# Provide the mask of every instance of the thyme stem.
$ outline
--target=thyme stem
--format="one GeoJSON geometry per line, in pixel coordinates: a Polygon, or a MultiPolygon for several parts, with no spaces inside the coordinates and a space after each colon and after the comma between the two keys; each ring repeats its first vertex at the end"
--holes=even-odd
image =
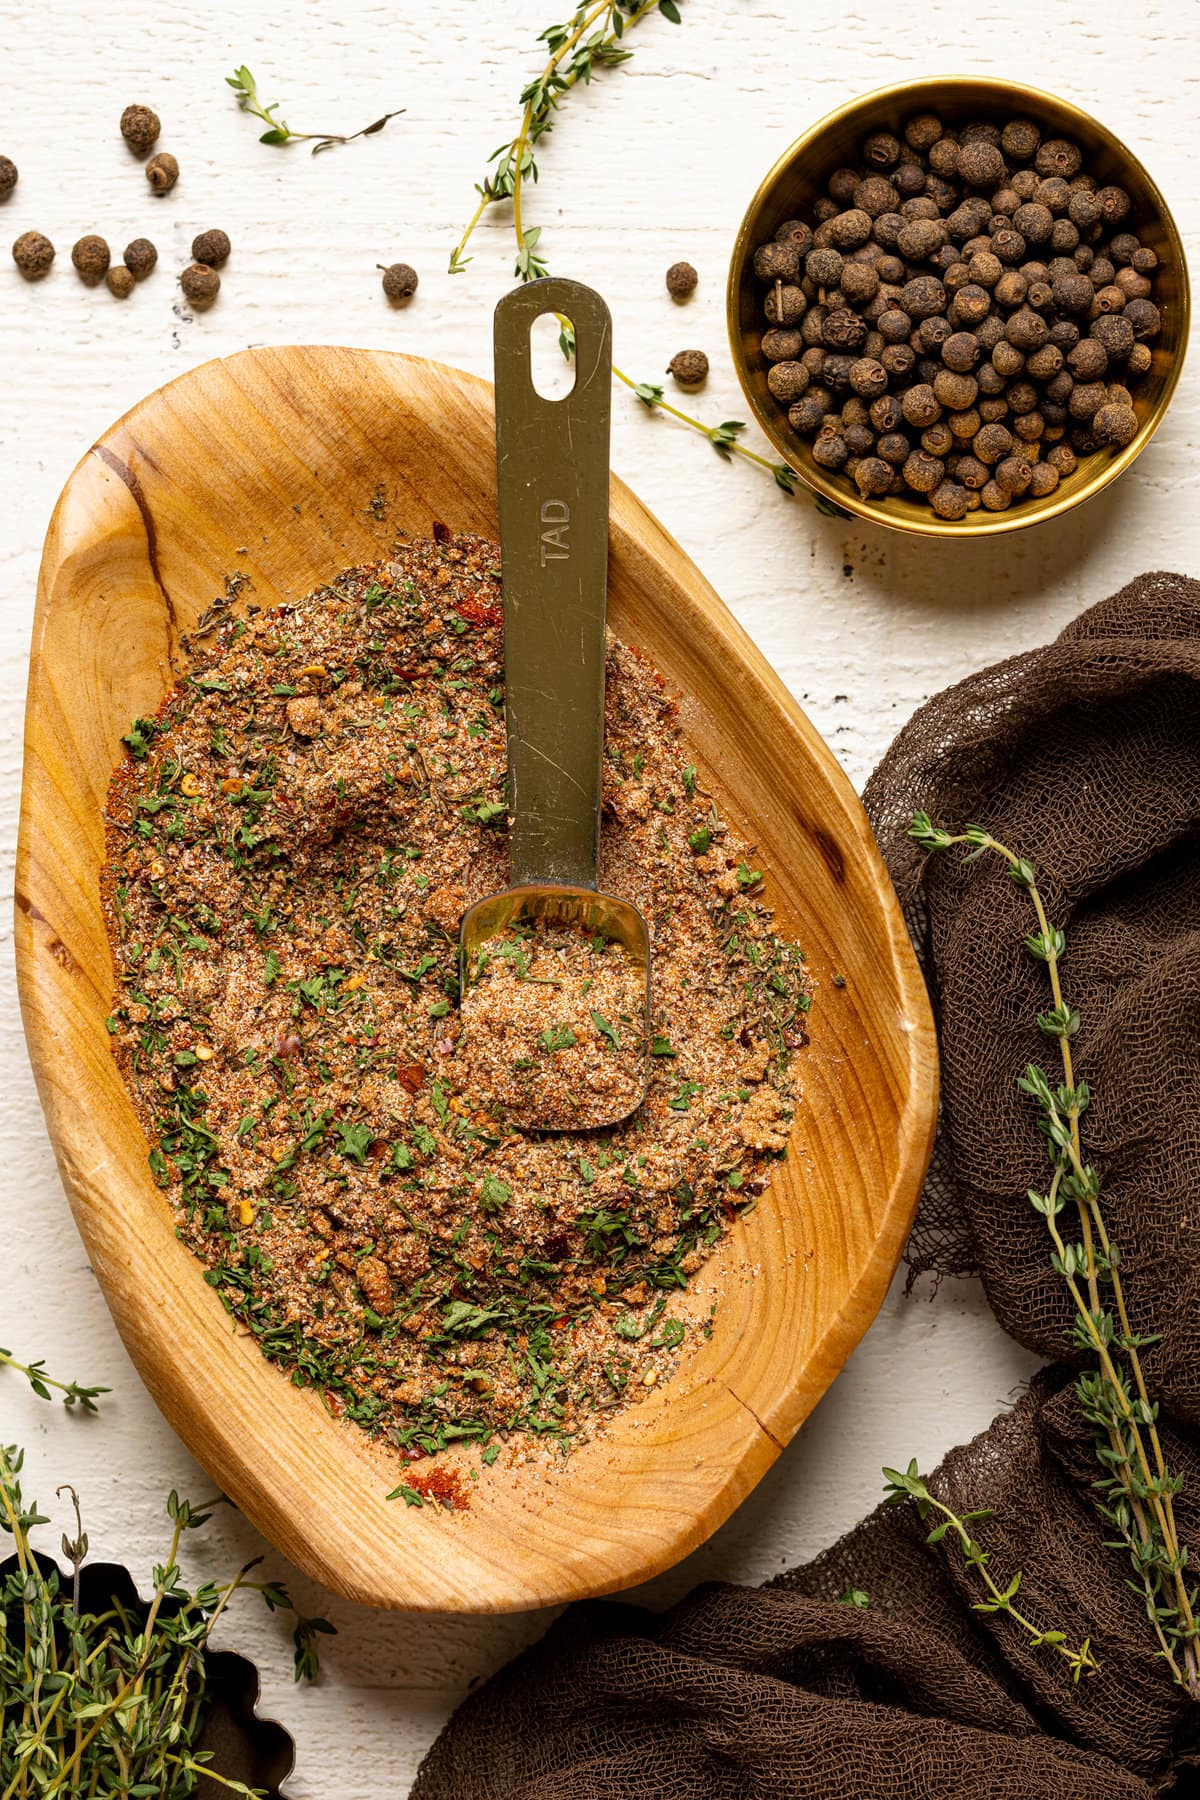
{"type": "Polygon", "coordinates": [[[62,1396],[62,1403],[69,1408],[79,1406],[82,1410],[92,1413],[98,1411],[94,1400],[111,1390],[97,1386],[89,1387],[74,1381],[64,1382],[50,1375],[41,1360],[28,1364],[21,1362],[8,1350],[0,1348],[0,1366],[6,1366],[25,1377],[33,1391],[41,1399],[50,1400],[52,1396],[49,1390],[53,1389],[62,1396]]]}
{"type": "Polygon", "coordinates": [[[243,65],[225,80],[236,96],[240,109],[269,127],[259,138],[262,143],[276,145],[305,141],[314,143],[313,156],[339,145],[345,145],[359,138],[380,133],[393,117],[401,116],[405,108],[389,112],[367,126],[349,134],[329,133],[313,133],[294,131],[279,117],[279,102],[264,105],[259,96],[255,78],[247,66],[243,65]]]}
{"type": "Polygon", "coordinates": [[[940,1514],[943,1520],[927,1533],[927,1544],[938,1544],[952,1531],[960,1546],[966,1566],[980,1578],[990,1598],[975,1604],[975,1610],[984,1613],[1005,1612],[1028,1637],[1034,1649],[1049,1645],[1067,1661],[1076,1683],[1099,1667],[1086,1638],[1078,1649],[1069,1648],[1063,1631],[1042,1629],[1013,1603],[1023,1579],[1019,1570],[1002,1590],[989,1570],[990,1555],[967,1526],[992,1516],[991,1509],[980,1509],[961,1515],[931,1491],[914,1458],[905,1471],[884,1468],[886,1502],[893,1504],[915,1503],[920,1518],[925,1522],[932,1511],[940,1514]]]}
{"type": "Polygon", "coordinates": [[[596,69],[620,65],[631,53],[623,47],[624,37],[650,14],[659,11],[678,22],[678,7],[654,0],[583,0],[565,26],[550,26],[539,38],[550,46],[550,54],[540,73],[523,89],[521,121],[515,137],[492,156],[497,168],[478,185],[480,200],[450,257],[449,272],[460,272],[467,264],[464,254],[479,220],[492,203],[511,197],[517,252],[516,273],[525,281],[546,273],[545,263],[535,254],[540,228],[525,229],[522,207],[525,180],[539,178],[533,150],[539,138],[553,128],[554,116],[566,95],[581,81],[588,83],[596,69]]]}
{"type": "MultiPolygon", "coordinates": [[[[647,384],[638,384],[620,368],[614,364],[612,372],[615,378],[623,384],[653,410],[665,412],[712,442],[714,431],[728,430],[728,427],[710,427],[662,398],[647,402],[642,398],[647,384]]],[[[777,476],[777,471],[784,465],[777,465],[734,439],[725,446],[738,455],[777,476]]]]}
{"type": "Polygon", "coordinates": [[[1027,892],[1040,929],[1025,945],[1047,968],[1054,1008],[1037,1021],[1044,1034],[1058,1041],[1064,1085],[1054,1091],[1043,1070],[1031,1064],[1018,1085],[1038,1103],[1054,1174],[1048,1194],[1029,1193],[1030,1202],[1044,1216],[1054,1249],[1053,1265],[1063,1277],[1075,1309],[1077,1339],[1096,1355],[1100,1377],[1082,1377],[1076,1387],[1087,1419],[1108,1442],[1101,1459],[1115,1504],[1099,1508],[1103,1518],[1115,1525],[1131,1555],[1162,1652],[1177,1682],[1195,1699],[1200,1699],[1200,1657],[1194,1595],[1186,1580],[1187,1553],[1180,1541],[1172,1500],[1181,1482],[1168,1471],[1139,1352],[1140,1340],[1132,1328],[1121,1278],[1119,1249],[1110,1239],[1101,1205],[1099,1176],[1084,1160],[1079,1119],[1091,1099],[1085,1084],[1077,1081],[1070,1041],[1078,1028],[1078,1016],[1065,1000],[1059,971],[1066,938],[1050,922],[1032,865],[976,825],[955,836],[934,826],[925,813],[915,815],[908,835],[931,853],[966,845],[971,855],[994,854],[1006,864],[1013,881],[1027,892]],[[1067,1200],[1073,1201],[1080,1225],[1080,1244],[1067,1244],[1056,1221],[1067,1200]],[[1111,1286],[1118,1330],[1103,1307],[1099,1291],[1102,1276],[1111,1286]],[[1172,1602],[1159,1604],[1164,1584],[1173,1594],[1172,1602]],[[1119,1366],[1116,1351],[1124,1356],[1129,1373],[1119,1366]],[[1076,1277],[1084,1275],[1086,1297],[1076,1277]]]}
{"type": "MultiPolygon", "coordinates": [[[[526,227],[523,204],[526,182],[539,179],[534,148],[540,137],[552,129],[554,116],[567,93],[581,81],[588,82],[596,68],[617,66],[631,55],[623,46],[628,33],[654,11],[680,23],[679,0],[583,0],[566,25],[550,27],[540,35],[551,51],[543,69],[521,94],[522,111],[516,136],[492,155],[496,168],[477,185],[478,203],[452,252],[448,271],[461,272],[470,260],[465,253],[478,223],[491,205],[508,197],[513,201],[512,221],[516,248],[515,271],[522,281],[537,279],[548,273],[548,265],[538,249],[541,227],[526,227]]],[[[660,409],[707,439],[722,456],[736,455],[771,474],[777,485],[788,493],[796,492],[796,474],[786,463],[775,463],[737,441],[744,423],[730,420],[711,427],[666,401],[661,387],[638,383],[614,365],[613,375],[647,407],[660,409]]],[[[569,322],[560,318],[564,355],[573,355],[573,339],[569,322]]],[[[818,510],[834,516],[849,516],[820,496],[813,499],[818,510]]]]}

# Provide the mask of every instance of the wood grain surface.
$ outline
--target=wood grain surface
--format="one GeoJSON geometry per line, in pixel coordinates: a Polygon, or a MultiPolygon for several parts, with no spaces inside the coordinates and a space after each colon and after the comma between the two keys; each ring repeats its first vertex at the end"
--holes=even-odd
{"type": "Polygon", "coordinates": [[[235,566],[249,576],[258,606],[295,598],[348,563],[379,556],[382,531],[496,530],[491,390],[475,377],[406,357],[328,348],[256,350],[208,364],[150,396],[101,438],[69,479],[47,536],[32,647],[16,889],[18,981],[31,1056],[60,1168],[89,1255],[128,1349],[159,1405],[205,1467],[274,1543],[327,1588],[372,1606],[497,1612],[608,1591],[655,1574],[701,1542],[748,1492],[806,1417],[879,1307],[907,1231],[931,1142],[936,1099],[935,1056],[926,999],[890,886],[851,788],[815,732],[695,568],[625,487],[613,484],[609,619],[617,633],[649,655],[680,696],[685,739],[725,813],[756,843],[782,923],[806,945],[818,986],[790,1154],[762,1204],[736,1226],[696,1282],[719,1300],[713,1337],[685,1359],[673,1379],[567,1460],[481,1470],[468,1511],[409,1510],[384,1500],[399,1465],[265,1362],[251,1337],[234,1328],[148,1175],[146,1146],[108,1048],[112,971],[98,899],[105,787],[131,717],[152,711],[184,666],[180,642],[235,566]],[[378,487],[389,496],[386,529],[368,506],[378,487]]]}

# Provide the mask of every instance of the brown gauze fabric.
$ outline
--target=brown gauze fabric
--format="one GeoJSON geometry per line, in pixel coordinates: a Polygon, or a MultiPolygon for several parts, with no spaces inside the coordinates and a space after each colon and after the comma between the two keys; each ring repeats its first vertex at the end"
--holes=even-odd
{"type": "Polygon", "coordinates": [[[462,1707],[424,1762],[413,1800],[795,1800],[1139,1800],[1153,1794],[1200,1795],[1200,1709],[1171,1684],[1122,1553],[1106,1547],[1090,1492],[1097,1465],[1071,1389],[1070,1302],[1050,1265],[1046,1228],[1024,1197],[1048,1179],[1034,1112],[1015,1084],[1029,1060],[1053,1069],[1057,1050],[1033,1022],[1047,1005],[1045,969],[1023,950],[1029,903],[992,857],[967,864],[956,851],[927,861],[904,835],[917,808],[951,830],[976,821],[1035,864],[1052,920],[1068,933],[1063,986],[1082,1016],[1076,1060],[1095,1097],[1084,1123],[1086,1154],[1102,1171],[1109,1232],[1121,1247],[1134,1329],[1163,1336],[1144,1356],[1152,1390],[1163,1400],[1167,1456],[1186,1482],[1177,1507],[1181,1536],[1200,1560],[1200,1127],[1200,582],[1153,573],[1083,615],[1051,645],[984,670],[928,703],[903,731],[867,788],[867,806],[921,951],[941,1030],[943,1113],[937,1157],[909,1257],[915,1273],[978,1273],[1002,1327],[1054,1365],[978,1439],[947,1457],[932,1484],[956,1509],[995,1508],[980,1530],[1002,1581],[1021,1568],[1023,1610],[1075,1644],[1090,1636],[1101,1669],[1077,1688],[1062,1657],[1031,1645],[1009,1620],[972,1611],[980,1589],[949,1544],[929,1548],[912,1507],[882,1508],[816,1561],[759,1589],[705,1586],[664,1616],[610,1602],[578,1606],[462,1707]],[[839,1600],[851,1586],[871,1595],[865,1610],[839,1600]]]}

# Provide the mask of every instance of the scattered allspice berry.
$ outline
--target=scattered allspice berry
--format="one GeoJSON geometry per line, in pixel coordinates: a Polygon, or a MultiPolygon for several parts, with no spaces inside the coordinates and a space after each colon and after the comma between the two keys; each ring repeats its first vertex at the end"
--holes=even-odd
{"type": "Polygon", "coordinates": [[[382,286],[387,299],[395,303],[409,299],[417,288],[419,279],[416,271],[407,263],[395,263],[389,266],[377,265],[383,272],[382,286]]]}
{"type": "Polygon", "coordinates": [[[124,254],[124,265],[136,280],[143,280],[151,273],[156,265],[158,256],[154,243],[144,237],[133,240],[126,246],[124,254]]]}
{"type": "Polygon", "coordinates": [[[668,365],[668,372],[681,387],[690,388],[698,387],[706,380],[709,370],[709,359],[702,350],[685,350],[676,354],[668,365]]]}
{"type": "Polygon", "coordinates": [[[18,172],[17,165],[7,156],[0,155],[0,201],[5,201],[11,194],[18,182],[18,172]]]}
{"type": "Polygon", "coordinates": [[[215,301],[220,291],[221,279],[216,270],[200,263],[194,263],[185,269],[180,276],[181,288],[187,300],[198,310],[207,310],[215,301]]]}
{"type": "Polygon", "coordinates": [[[128,267],[122,264],[109,268],[105,278],[109,290],[117,299],[127,299],[136,285],[134,276],[128,267]]]}
{"type": "Polygon", "coordinates": [[[696,269],[687,261],[680,261],[670,266],[666,274],[666,288],[671,297],[677,301],[685,300],[694,292],[698,284],[698,275],[696,269]]]}
{"type": "Polygon", "coordinates": [[[139,154],[144,155],[153,148],[161,132],[161,122],[157,114],[147,106],[135,104],[125,108],[120,119],[121,135],[132,150],[139,154]]]}
{"type": "Polygon", "coordinates": [[[231,244],[228,235],[221,229],[210,229],[199,234],[193,239],[191,250],[194,261],[214,268],[223,265],[231,253],[231,244]]]}
{"type": "Polygon", "coordinates": [[[29,280],[41,278],[48,272],[55,258],[55,248],[48,238],[36,231],[28,231],[20,236],[12,246],[13,259],[23,276],[29,280]]]}
{"type": "Polygon", "coordinates": [[[175,186],[179,176],[179,166],[175,157],[169,152],[160,152],[153,156],[146,165],[145,171],[146,177],[153,191],[157,193],[167,193],[175,186]]]}
{"type": "Polygon", "coordinates": [[[111,264],[111,252],[105,239],[95,234],[89,234],[79,239],[72,248],[72,263],[84,283],[89,286],[96,286],[102,281],[111,264]]]}

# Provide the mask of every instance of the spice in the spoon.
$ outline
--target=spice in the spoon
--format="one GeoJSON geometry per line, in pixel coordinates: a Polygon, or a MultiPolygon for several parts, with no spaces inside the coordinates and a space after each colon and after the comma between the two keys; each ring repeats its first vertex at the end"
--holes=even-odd
{"type": "MultiPolygon", "coordinates": [[[[466,907],[508,886],[502,614],[497,548],[444,530],[376,567],[348,571],[298,604],[246,619],[221,611],[192,670],[152,718],[135,721],[110,791],[104,897],[116,974],[111,1040],[146,1134],[151,1168],[217,1295],[293,1380],[319,1388],[333,1410],[412,1457],[468,1440],[497,1455],[496,1437],[567,1445],[667,1376],[705,1328],[705,1306],[686,1291],[740,1208],[762,1196],[790,1133],[810,990],[801,949],[776,932],[752,850],[718,816],[682,743],[674,704],[645,660],[615,641],[607,649],[601,886],[637,904],[650,928],[655,988],[647,1097],[635,1115],[612,1130],[527,1136],[480,1102],[459,1015],[458,929],[466,907]]],[[[624,1043],[626,1001],[604,989],[590,1006],[624,1043]]]]}
{"type": "Polygon", "coordinates": [[[513,924],[480,947],[474,957],[462,1003],[464,1080],[474,1099],[497,1120],[554,1130],[590,1130],[627,1116],[643,1098],[646,1074],[646,970],[618,940],[574,923],[547,917],[513,924]]]}

